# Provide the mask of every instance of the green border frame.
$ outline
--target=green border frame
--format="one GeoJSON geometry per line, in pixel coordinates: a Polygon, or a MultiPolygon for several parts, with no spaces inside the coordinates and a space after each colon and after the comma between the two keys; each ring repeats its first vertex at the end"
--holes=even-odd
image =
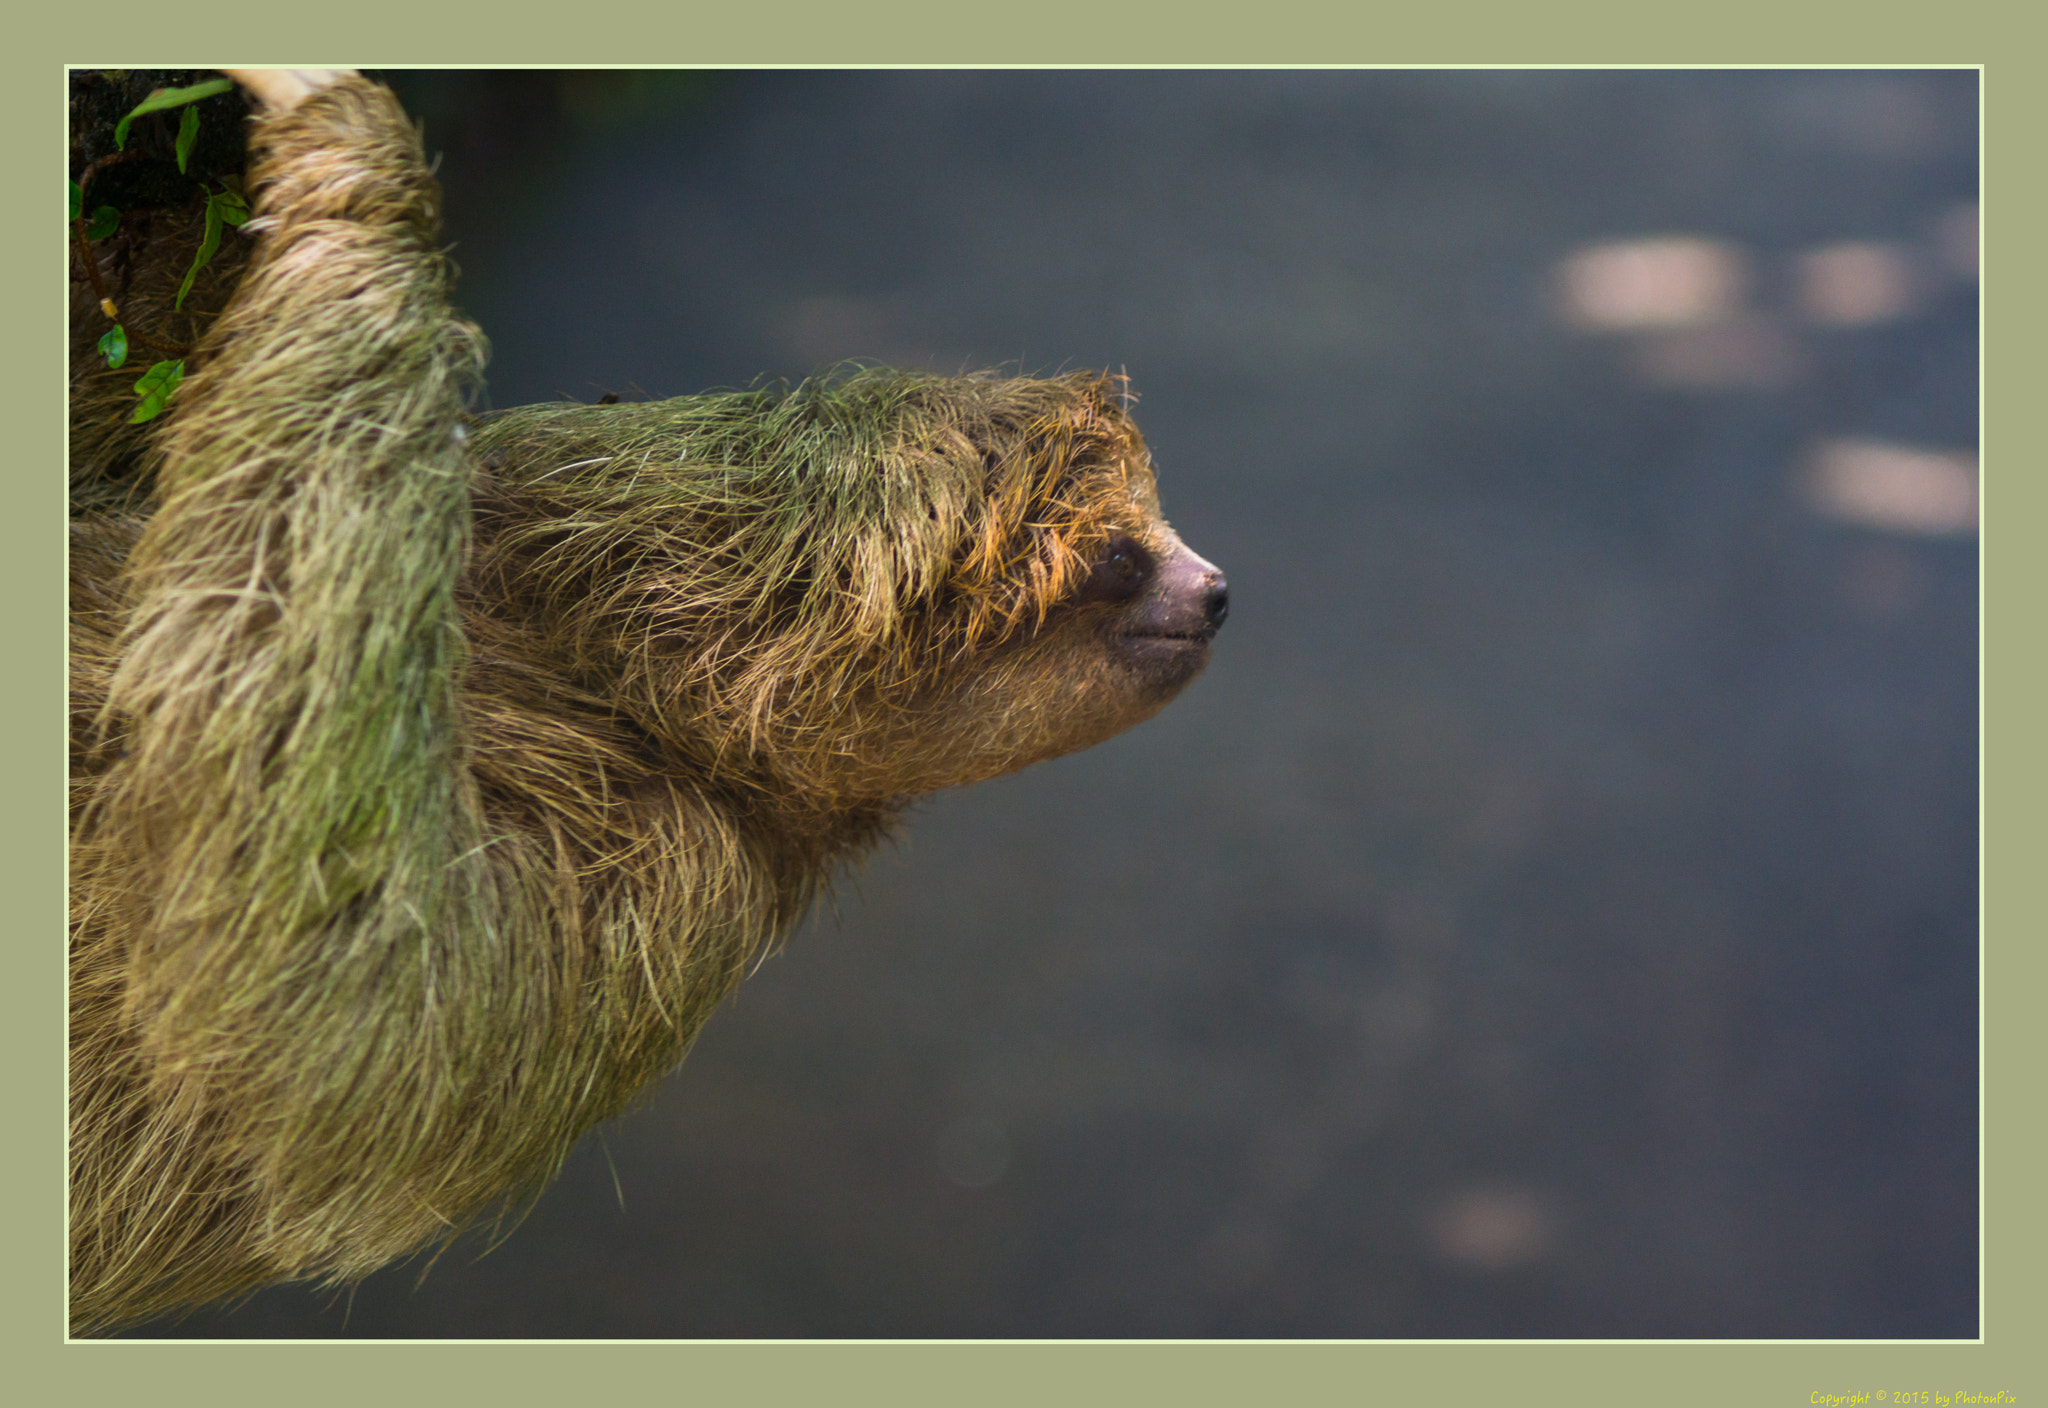
{"type": "Polygon", "coordinates": [[[61,454],[61,359],[44,355],[66,313],[52,229],[25,218],[6,235],[16,277],[4,284],[8,326],[30,330],[3,352],[28,438],[26,511],[9,517],[4,565],[23,670],[8,683],[6,880],[19,920],[0,997],[17,1134],[4,1155],[10,1202],[1,1290],[9,1375],[31,1401],[402,1402],[483,1398],[495,1403],[554,1402],[576,1392],[769,1403],[873,1396],[892,1402],[1040,1403],[1049,1393],[1090,1402],[1371,1402],[1794,1405],[1921,1390],[2006,1403],[2043,1401],[2041,1214],[2029,1189],[2037,1161],[2042,1042],[2025,1010],[2041,985],[2040,902],[2024,885],[2043,752],[2029,735],[2042,701],[2042,652],[2025,624],[2045,571],[2024,545],[2040,525],[2041,475],[2027,468],[2042,434],[1992,412],[2021,402],[2035,372],[2027,309],[2040,310],[2042,274],[2021,256],[2040,247],[2041,61],[2020,9],[1964,5],[1881,15],[1869,7],[1733,3],[1654,13],[1639,4],[1511,5],[1495,0],[1396,11],[1282,3],[1239,8],[1231,19],[1192,18],[1182,7],[1085,6],[1062,0],[1000,13],[933,3],[829,7],[806,0],[742,14],[635,4],[567,18],[560,11],[425,13],[420,6],[357,0],[339,26],[321,9],[260,15],[213,5],[150,8],[120,0],[9,24],[29,53],[3,96],[15,189],[39,189],[41,164],[63,150],[63,64],[138,62],[109,48],[147,49],[156,65],[203,62],[160,51],[237,48],[220,60],[492,65],[613,66],[622,54],[687,64],[792,65],[1869,65],[1982,67],[1985,117],[1986,313],[1983,576],[1983,770],[1984,1059],[1983,1340],[1975,1343],[1769,1342],[1222,1344],[66,1343],[62,1321],[62,946],[46,941],[62,929],[62,621],[61,476],[36,469],[61,454]]]}

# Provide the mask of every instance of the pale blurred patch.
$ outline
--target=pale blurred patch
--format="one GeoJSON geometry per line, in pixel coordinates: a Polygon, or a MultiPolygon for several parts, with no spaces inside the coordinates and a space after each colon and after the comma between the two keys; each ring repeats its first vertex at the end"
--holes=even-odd
{"type": "Polygon", "coordinates": [[[1554,283],[1558,312],[1567,323],[1585,330],[1610,332],[1696,327],[1728,321],[1740,312],[1751,282],[1748,260],[1740,250],[1724,242],[1693,236],[1675,236],[1600,244],[1575,253],[1558,264],[1554,283]]]}
{"type": "Polygon", "coordinates": [[[1978,525],[1978,470],[1975,456],[1966,452],[1920,449],[1875,440],[1847,439],[1825,442],[1813,452],[1801,476],[1802,489],[1810,505],[1820,514],[1858,525],[1897,533],[1947,535],[1975,532],[1978,525]]]}
{"type": "Polygon", "coordinates": [[[1800,256],[1796,268],[1797,301],[1804,316],[1815,323],[1832,326],[1867,326],[1897,319],[1912,311],[1917,295],[1915,272],[1904,251],[1896,245],[1872,242],[1844,242],[1823,247],[1800,256]]]}
{"type": "Polygon", "coordinates": [[[1638,340],[1631,357],[1632,370],[1644,381],[1667,387],[1704,390],[1771,389],[1790,384],[1803,370],[1806,362],[1796,342],[1768,318],[1754,317],[1723,325],[1646,333],[1638,340]]]}
{"type": "Polygon", "coordinates": [[[1974,281],[1980,276],[1980,210],[1975,202],[1952,207],[1941,218],[1936,228],[1935,241],[1938,258],[1943,268],[1955,276],[1974,281]]]}
{"type": "Polygon", "coordinates": [[[1429,1222],[1436,1250],[1448,1260],[1478,1271],[1500,1272],[1531,1263],[1546,1254],[1554,1239],[1553,1220],[1532,1191],[1517,1187],[1472,1188],[1443,1202],[1429,1222]]]}

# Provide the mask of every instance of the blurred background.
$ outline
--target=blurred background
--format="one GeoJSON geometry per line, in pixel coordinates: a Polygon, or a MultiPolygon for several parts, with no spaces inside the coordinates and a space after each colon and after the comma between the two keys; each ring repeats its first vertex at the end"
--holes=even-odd
{"type": "Polygon", "coordinates": [[[1233,610],[1209,672],[1159,718],[1095,750],[931,802],[720,1014],[679,1074],[594,1137],[502,1246],[476,1237],[342,1294],[289,1289],[138,1333],[208,1337],[1957,1337],[1978,1333],[1977,75],[1974,71],[391,73],[441,161],[462,303],[493,338],[490,402],[664,396],[808,373],[853,356],[936,370],[1127,370],[1175,528],[1230,576],[1233,610]]]}

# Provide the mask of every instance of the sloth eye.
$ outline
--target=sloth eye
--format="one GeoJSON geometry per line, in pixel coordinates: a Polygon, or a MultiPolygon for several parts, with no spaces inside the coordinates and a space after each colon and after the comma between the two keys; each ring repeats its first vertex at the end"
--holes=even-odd
{"type": "Polygon", "coordinates": [[[1124,534],[1111,539],[1094,565],[1080,593],[1083,600],[1124,600],[1137,594],[1149,580],[1153,566],[1150,554],[1134,539],[1124,534]]]}

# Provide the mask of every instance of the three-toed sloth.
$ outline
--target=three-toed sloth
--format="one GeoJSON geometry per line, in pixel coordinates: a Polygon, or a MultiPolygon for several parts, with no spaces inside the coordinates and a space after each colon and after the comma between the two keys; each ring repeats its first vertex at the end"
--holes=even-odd
{"type": "Polygon", "coordinates": [[[711,1010],[910,799],[1089,746],[1153,715],[1203,668],[1226,608],[1224,580],[1161,520],[1149,457],[1112,377],[952,378],[867,370],[798,386],[635,404],[533,406],[474,419],[465,410],[485,344],[450,308],[433,185],[414,130],[388,91],[352,74],[243,78],[267,103],[250,128],[253,250],[147,450],[153,484],[142,512],[86,511],[72,525],[71,1286],[80,1334],[291,1278],[355,1279],[547,1180],[576,1138],[678,1062],[711,1010]]]}

